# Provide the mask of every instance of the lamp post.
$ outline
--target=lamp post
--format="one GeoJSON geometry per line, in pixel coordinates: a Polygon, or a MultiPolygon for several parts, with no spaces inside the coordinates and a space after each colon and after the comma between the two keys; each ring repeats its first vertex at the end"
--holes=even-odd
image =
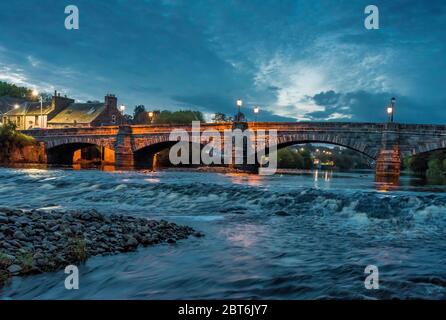
{"type": "Polygon", "coordinates": [[[126,107],[124,106],[126,105],[121,105],[120,104],[119,109],[121,113],[121,125],[123,125],[124,112],[126,107]]]}
{"type": "Polygon", "coordinates": [[[240,110],[243,104],[243,101],[241,99],[237,99],[236,103],[238,112],[237,113],[236,121],[239,122],[240,120],[240,112],[241,114],[240,110]]]}
{"type": "Polygon", "coordinates": [[[253,111],[255,115],[255,122],[257,122],[258,114],[260,110],[261,109],[257,106],[255,106],[253,111]]]}
{"type": "Polygon", "coordinates": [[[149,121],[150,119],[150,124],[152,124],[153,116],[154,114],[151,110],[149,113],[148,111],[149,121]]]}
{"type": "Polygon", "coordinates": [[[40,103],[40,128],[42,129],[44,127],[43,116],[43,99],[42,97],[37,90],[33,90],[32,93],[33,96],[35,97],[39,97],[40,103]]]}
{"type": "Polygon", "coordinates": [[[394,113],[394,108],[396,100],[396,98],[394,97],[392,97],[389,105],[387,109],[388,118],[389,122],[391,122],[392,124],[394,117],[393,118],[394,113]]]}

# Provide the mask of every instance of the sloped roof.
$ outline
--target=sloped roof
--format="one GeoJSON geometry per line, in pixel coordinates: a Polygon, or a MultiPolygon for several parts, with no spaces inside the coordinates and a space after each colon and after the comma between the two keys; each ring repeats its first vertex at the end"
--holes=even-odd
{"type": "MultiPolygon", "coordinates": [[[[41,113],[41,107],[40,102],[36,102],[38,103],[29,103],[28,106],[26,115],[40,115],[41,113]]],[[[43,105],[42,111],[44,115],[45,115],[49,113],[53,110],[52,103],[50,102],[44,102],[43,105]]]]}
{"type": "Polygon", "coordinates": [[[0,113],[5,113],[12,109],[15,104],[19,104],[19,105],[25,102],[27,100],[20,98],[16,98],[8,96],[1,96],[0,99],[0,113]]]}
{"type": "MultiPolygon", "coordinates": [[[[41,106],[40,102],[24,102],[20,104],[19,103],[20,107],[16,109],[13,108],[4,115],[11,116],[25,116],[23,115],[32,116],[40,116],[41,114],[41,106]]],[[[45,116],[53,110],[51,103],[45,102],[43,104],[42,112],[45,116]]]]}
{"type": "Polygon", "coordinates": [[[71,104],[65,109],[59,113],[52,119],[47,123],[52,124],[68,124],[76,122],[77,123],[90,123],[94,120],[103,112],[105,108],[105,103],[95,102],[93,103],[75,103],[71,104]]]}

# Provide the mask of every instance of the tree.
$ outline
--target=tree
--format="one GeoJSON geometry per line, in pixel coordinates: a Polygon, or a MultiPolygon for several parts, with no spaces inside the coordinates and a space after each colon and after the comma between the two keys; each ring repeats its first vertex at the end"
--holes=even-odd
{"type": "MultiPolygon", "coordinates": [[[[32,91],[33,93],[33,90],[25,87],[20,87],[16,85],[5,82],[0,81],[0,96],[9,96],[15,98],[20,98],[25,99],[29,101],[38,101],[40,97],[33,96],[32,91]]],[[[47,93],[41,93],[42,98],[44,102],[50,101],[52,96],[51,94],[47,93]]]]}
{"type": "Polygon", "coordinates": [[[423,155],[415,155],[417,156],[413,156],[408,159],[407,164],[409,170],[415,173],[425,173],[428,167],[426,157],[423,155]]]}
{"type": "Polygon", "coordinates": [[[133,119],[133,117],[132,116],[128,114],[124,114],[123,117],[123,123],[126,124],[134,124],[133,119]]]}
{"type": "Polygon", "coordinates": [[[238,112],[235,116],[236,121],[243,122],[247,121],[246,120],[246,117],[244,113],[240,112],[238,112]]]}
{"type": "Polygon", "coordinates": [[[136,106],[135,106],[133,114],[133,124],[146,124],[150,123],[147,113],[147,112],[144,105],[138,105],[136,106]]]}
{"type": "Polygon", "coordinates": [[[340,154],[336,154],[333,156],[333,160],[335,164],[336,167],[342,170],[348,170],[354,168],[354,163],[352,157],[348,153],[344,154],[342,153],[340,154]]]}
{"type": "Polygon", "coordinates": [[[310,152],[306,149],[302,151],[299,151],[299,153],[303,159],[303,169],[309,169],[313,168],[313,157],[312,157],[310,152]]]}
{"type": "Polygon", "coordinates": [[[304,159],[300,153],[295,149],[289,148],[282,148],[284,149],[279,149],[276,154],[272,154],[271,156],[273,157],[277,157],[277,163],[279,168],[300,169],[305,169],[305,163],[304,159]]]}
{"type": "Polygon", "coordinates": [[[442,176],[443,169],[442,168],[442,164],[441,160],[437,158],[433,158],[428,161],[428,168],[426,171],[426,176],[431,177],[438,177],[442,176]]]}
{"type": "Polygon", "coordinates": [[[0,81],[0,96],[8,96],[18,98],[26,98],[30,96],[31,96],[31,90],[27,88],[23,87],[19,87],[13,84],[8,84],[10,83],[0,81]]]}
{"type": "Polygon", "coordinates": [[[226,115],[226,114],[218,112],[216,114],[215,112],[213,119],[212,117],[212,121],[217,123],[220,122],[228,122],[229,120],[226,115]]]}
{"type": "Polygon", "coordinates": [[[185,110],[175,111],[174,112],[166,110],[162,110],[153,120],[153,123],[158,124],[187,124],[191,125],[192,121],[197,121],[204,122],[204,118],[202,113],[198,111],[185,110]]]}
{"type": "Polygon", "coordinates": [[[52,97],[53,95],[49,93],[44,93],[46,92],[40,94],[42,97],[43,102],[50,102],[52,101],[52,97]]]}

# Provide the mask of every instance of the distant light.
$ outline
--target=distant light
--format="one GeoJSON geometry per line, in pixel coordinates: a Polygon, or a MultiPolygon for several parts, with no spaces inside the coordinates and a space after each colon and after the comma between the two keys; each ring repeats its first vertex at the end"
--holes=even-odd
{"type": "Polygon", "coordinates": [[[240,99],[238,99],[237,102],[236,101],[238,107],[241,107],[243,103],[244,102],[240,99]]]}
{"type": "Polygon", "coordinates": [[[18,109],[21,107],[17,104],[15,104],[14,107],[14,109],[18,109]]]}
{"type": "Polygon", "coordinates": [[[126,107],[124,106],[126,105],[120,105],[119,108],[120,111],[123,112],[124,112],[126,107]]]}
{"type": "Polygon", "coordinates": [[[153,116],[153,112],[149,112],[148,114],[151,119],[153,116]]]}
{"type": "Polygon", "coordinates": [[[392,114],[393,110],[393,108],[392,107],[388,107],[387,109],[387,113],[390,114],[392,114]]]}
{"type": "Polygon", "coordinates": [[[253,111],[254,111],[255,114],[259,113],[260,109],[259,107],[255,107],[253,111]]]}
{"type": "Polygon", "coordinates": [[[36,97],[40,94],[39,93],[35,88],[32,92],[32,94],[35,98],[36,97]]]}

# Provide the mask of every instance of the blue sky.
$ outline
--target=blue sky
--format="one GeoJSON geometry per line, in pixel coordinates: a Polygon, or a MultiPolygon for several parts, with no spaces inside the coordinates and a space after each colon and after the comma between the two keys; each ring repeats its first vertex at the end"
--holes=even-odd
{"type": "Polygon", "coordinates": [[[149,109],[191,109],[203,111],[207,116],[218,111],[233,115],[235,108],[235,99],[243,97],[245,114],[252,118],[252,105],[261,106],[260,120],[277,121],[311,120],[318,121],[385,121],[385,105],[393,95],[397,97],[395,120],[402,122],[421,123],[446,123],[446,1],[430,1],[390,0],[386,1],[340,0],[183,0],[106,0],[65,1],[59,0],[1,0],[0,8],[0,80],[28,86],[51,92],[56,89],[79,100],[101,100],[107,92],[115,93],[130,112],[135,104],[144,104],[149,109]],[[64,28],[64,7],[71,4],[77,5],[80,11],[80,29],[69,31],[64,28]],[[380,30],[364,29],[364,8],[371,3],[380,9],[380,30]]]}

